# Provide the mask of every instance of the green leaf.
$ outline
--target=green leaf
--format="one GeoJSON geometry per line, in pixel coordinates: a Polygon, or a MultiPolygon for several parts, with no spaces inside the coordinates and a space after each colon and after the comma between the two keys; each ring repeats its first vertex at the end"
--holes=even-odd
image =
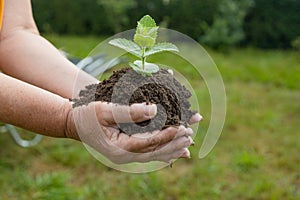
{"type": "Polygon", "coordinates": [[[156,41],[158,28],[159,28],[156,24],[154,20],[149,15],[145,15],[137,24],[136,33],[134,36],[134,42],[136,43],[142,47],[153,47],[156,41]]]}
{"type": "Polygon", "coordinates": [[[140,47],[135,43],[132,41],[122,38],[117,38],[119,39],[114,39],[110,41],[109,40],[109,44],[111,44],[112,45],[120,48],[138,57],[141,57],[142,55],[142,51],[140,47]]]}
{"type": "Polygon", "coordinates": [[[136,72],[139,74],[144,75],[142,76],[148,75],[146,76],[150,76],[153,74],[145,72],[144,70],[137,65],[133,63],[129,63],[130,67],[136,72]]]}
{"type": "Polygon", "coordinates": [[[137,65],[130,62],[129,64],[131,68],[135,71],[139,73],[144,71],[141,69],[143,68],[141,68],[137,65]]]}
{"type": "MultiPolygon", "coordinates": [[[[147,15],[143,16],[145,17],[142,17],[138,23],[139,24],[144,27],[156,27],[156,24],[154,20],[151,16],[147,15]]],[[[139,29],[139,26],[138,27],[139,29]]]]}
{"type": "MultiPolygon", "coordinates": [[[[134,37],[134,41],[140,46],[142,47],[146,47],[150,48],[153,47],[156,41],[157,33],[157,28],[152,28],[152,29],[156,29],[156,33],[155,31],[149,34],[147,33],[136,33],[134,37]]],[[[154,30],[150,30],[152,31],[154,30]]]]}
{"type": "Polygon", "coordinates": [[[143,71],[142,62],[143,61],[137,60],[135,61],[133,62],[135,63],[129,63],[129,64],[133,70],[137,72],[139,74],[143,75],[152,76],[152,73],[155,73],[159,71],[159,68],[156,64],[150,63],[145,62],[145,68],[143,71]]]}
{"type": "Polygon", "coordinates": [[[159,43],[155,45],[152,48],[147,51],[146,51],[144,56],[146,57],[160,52],[167,51],[172,51],[179,52],[179,51],[178,47],[173,44],[169,43],[159,43]]]}
{"type": "MultiPolygon", "coordinates": [[[[145,62],[145,64],[143,72],[153,74],[151,73],[155,73],[159,71],[159,68],[156,64],[145,62]]],[[[135,62],[134,60],[134,65],[135,65],[142,69],[142,61],[138,60],[136,60],[135,62]]]]}

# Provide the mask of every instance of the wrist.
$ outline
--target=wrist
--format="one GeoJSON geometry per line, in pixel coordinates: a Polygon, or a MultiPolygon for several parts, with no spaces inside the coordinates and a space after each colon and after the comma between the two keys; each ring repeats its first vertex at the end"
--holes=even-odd
{"type": "Polygon", "coordinates": [[[64,134],[65,138],[69,138],[77,140],[81,140],[80,139],[77,133],[76,127],[74,122],[73,111],[72,105],[69,101],[65,103],[64,114],[64,120],[65,124],[64,129],[64,134]]]}

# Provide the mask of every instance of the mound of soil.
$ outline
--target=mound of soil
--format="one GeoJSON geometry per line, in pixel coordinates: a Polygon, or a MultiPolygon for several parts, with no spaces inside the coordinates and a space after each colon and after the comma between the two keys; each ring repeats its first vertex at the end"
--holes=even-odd
{"type": "Polygon", "coordinates": [[[195,112],[190,110],[191,105],[188,100],[191,96],[190,92],[170,74],[167,70],[163,69],[149,77],[145,77],[138,74],[130,68],[122,68],[121,70],[115,71],[113,73],[109,78],[97,84],[89,85],[85,89],[80,91],[79,99],[74,99],[73,107],[82,106],[94,101],[110,102],[125,105],[130,105],[134,103],[141,103],[145,102],[149,104],[152,103],[157,104],[158,110],[156,117],[150,120],[140,123],[126,123],[118,124],[119,129],[129,135],[137,133],[142,133],[151,131],[164,129],[170,126],[187,125],[188,121],[195,112]]]}

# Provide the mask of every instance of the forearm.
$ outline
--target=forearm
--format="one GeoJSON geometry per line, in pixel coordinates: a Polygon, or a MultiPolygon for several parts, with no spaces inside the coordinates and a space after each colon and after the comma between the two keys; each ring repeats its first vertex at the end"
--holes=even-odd
{"type": "Polygon", "coordinates": [[[82,87],[96,81],[94,78],[77,69],[75,65],[74,65],[61,55],[59,51],[46,40],[37,34],[24,30],[16,30],[7,37],[2,40],[0,44],[0,65],[3,72],[11,76],[59,95],[66,98],[72,98],[73,87],[76,81],[77,87],[82,87]]]}
{"type": "Polygon", "coordinates": [[[5,1],[4,16],[2,31],[0,33],[0,70],[6,74],[36,86],[52,92],[66,98],[72,98],[73,88],[76,81],[76,89],[81,88],[88,84],[96,82],[97,80],[85,73],[79,70],[63,56],[60,53],[55,47],[42,37],[39,34],[32,15],[30,0],[11,0],[5,1]]]}
{"type": "Polygon", "coordinates": [[[68,130],[68,116],[71,110],[71,104],[68,100],[44,90],[28,84],[0,73],[0,121],[18,126],[44,135],[55,137],[66,137],[68,130]]]}

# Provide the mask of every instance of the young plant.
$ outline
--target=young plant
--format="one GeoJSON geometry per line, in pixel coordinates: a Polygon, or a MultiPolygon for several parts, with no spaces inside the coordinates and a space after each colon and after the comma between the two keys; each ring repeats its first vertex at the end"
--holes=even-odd
{"type": "Polygon", "coordinates": [[[112,45],[120,48],[130,53],[135,56],[141,59],[129,64],[133,70],[140,74],[150,76],[154,73],[159,72],[159,67],[155,64],[146,62],[147,57],[151,55],[165,51],[172,51],[179,52],[178,48],[173,44],[164,42],[165,43],[156,43],[158,28],[159,28],[156,24],[153,18],[151,18],[148,14],[141,19],[137,22],[137,26],[133,41],[122,38],[114,39],[108,42],[112,45]]]}

